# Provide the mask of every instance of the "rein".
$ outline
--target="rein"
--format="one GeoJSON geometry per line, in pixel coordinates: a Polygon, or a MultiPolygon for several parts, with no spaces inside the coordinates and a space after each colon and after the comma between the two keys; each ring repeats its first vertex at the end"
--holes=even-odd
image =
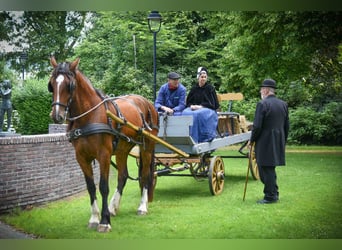
{"type": "Polygon", "coordinates": [[[96,109],[104,103],[108,101],[110,101],[116,98],[114,97],[109,97],[111,98],[106,98],[104,99],[99,103],[87,111],[75,117],[67,118],[66,119],[70,121],[74,121],[90,113],[96,109]]]}
{"type": "MultiPolygon", "coordinates": [[[[97,133],[108,133],[114,135],[118,139],[120,138],[126,140],[127,142],[131,142],[135,144],[142,144],[142,142],[136,141],[131,138],[120,132],[121,125],[119,123],[119,128],[115,129],[111,126],[110,120],[108,120],[108,124],[98,124],[94,123],[88,124],[81,128],[77,128],[72,130],[68,132],[69,141],[75,140],[82,136],[85,136],[97,133]]],[[[95,110],[100,106],[108,101],[111,101],[115,108],[120,118],[125,120],[121,113],[119,108],[113,100],[120,98],[121,97],[109,97],[104,99],[93,107],[85,112],[75,117],[65,118],[70,121],[74,121],[90,113],[95,110]]],[[[117,141],[113,141],[114,148],[116,148],[117,141]]],[[[146,124],[146,120],[142,117],[143,124],[146,124]]],[[[135,105],[139,111],[141,110],[135,105]]],[[[151,130],[149,126],[146,127],[151,130]]],[[[67,108],[67,110],[69,106],[68,104],[67,108]]]]}

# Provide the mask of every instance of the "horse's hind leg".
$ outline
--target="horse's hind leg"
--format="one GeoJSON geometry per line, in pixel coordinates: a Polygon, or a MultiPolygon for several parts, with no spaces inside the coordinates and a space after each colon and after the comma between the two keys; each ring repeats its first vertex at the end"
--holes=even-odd
{"type": "Polygon", "coordinates": [[[148,212],[148,201],[152,201],[153,193],[152,176],[154,167],[153,156],[153,149],[149,150],[150,149],[145,149],[142,147],[140,147],[140,160],[139,173],[140,181],[141,197],[141,201],[137,211],[138,216],[139,215],[146,215],[148,212]]]}
{"type": "Polygon", "coordinates": [[[121,153],[117,155],[116,156],[116,161],[118,173],[117,181],[118,179],[117,187],[112,198],[111,199],[109,207],[109,211],[112,216],[116,216],[119,210],[121,198],[123,193],[123,190],[126,184],[128,176],[127,163],[128,152],[127,155],[125,153],[121,153]]]}

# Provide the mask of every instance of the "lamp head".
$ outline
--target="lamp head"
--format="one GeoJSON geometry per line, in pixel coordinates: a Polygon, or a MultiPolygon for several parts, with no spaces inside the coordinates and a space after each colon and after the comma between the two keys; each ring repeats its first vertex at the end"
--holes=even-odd
{"type": "Polygon", "coordinates": [[[151,11],[151,12],[148,17],[148,23],[150,31],[154,33],[158,33],[160,30],[161,26],[161,22],[162,18],[158,11],[151,11]]]}

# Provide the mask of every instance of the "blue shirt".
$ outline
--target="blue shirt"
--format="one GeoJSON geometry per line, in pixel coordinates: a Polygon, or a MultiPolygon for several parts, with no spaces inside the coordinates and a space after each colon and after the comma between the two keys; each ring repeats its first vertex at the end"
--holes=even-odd
{"type": "Polygon", "coordinates": [[[183,111],[185,107],[186,93],[186,88],[180,83],[179,82],[178,88],[174,90],[170,90],[168,86],[168,83],[164,83],[159,90],[157,98],[155,102],[155,107],[159,113],[164,111],[160,109],[162,105],[170,108],[174,110],[174,115],[180,115],[182,111],[183,111]]]}

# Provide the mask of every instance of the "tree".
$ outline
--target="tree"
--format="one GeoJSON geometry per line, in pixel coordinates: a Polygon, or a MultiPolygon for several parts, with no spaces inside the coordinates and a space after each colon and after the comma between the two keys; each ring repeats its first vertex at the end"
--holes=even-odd
{"type": "MultiPolygon", "coordinates": [[[[139,93],[151,98],[152,90],[152,65],[153,61],[152,54],[152,36],[148,28],[147,21],[148,12],[107,12],[98,12],[93,27],[88,34],[86,39],[76,48],[76,54],[83,58],[81,68],[91,80],[95,84],[101,86],[105,92],[120,95],[130,93],[139,93]]],[[[183,73],[186,65],[182,64],[184,55],[189,46],[186,44],[187,40],[183,32],[175,30],[174,26],[169,24],[174,13],[163,13],[163,26],[157,37],[157,81],[159,86],[165,82],[167,73],[170,69],[183,73]]],[[[180,12],[179,17],[176,19],[179,26],[182,21],[187,22],[187,17],[180,12]]]]}
{"type": "MultiPolygon", "coordinates": [[[[0,13],[0,41],[8,41],[9,39],[8,33],[9,35],[11,28],[10,21],[11,23],[11,18],[8,12],[2,11],[0,13]]],[[[2,51],[0,51],[0,80],[1,82],[4,77],[4,71],[5,61],[6,56],[4,52],[2,51]]]]}
{"type": "Polygon", "coordinates": [[[86,28],[87,12],[71,11],[72,12],[60,11],[26,11],[21,14],[23,15],[16,17],[16,22],[13,23],[14,29],[13,33],[10,34],[11,42],[14,45],[28,53],[28,59],[27,63],[30,67],[30,74],[36,74],[38,78],[40,78],[46,75],[49,64],[48,58],[52,54],[61,61],[73,56],[75,44],[81,41],[82,34],[81,32],[86,28]]]}
{"type": "Polygon", "coordinates": [[[3,11],[1,11],[0,14],[0,40],[3,41],[8,41],[9,39],[8,33],[9,34],[11,30],[11,26],[10,23],[12,20],[11,16],[10,16],[9,12],[3,11]]]}
{"type": "MultiPolygon", "coordinates": [[[[221,66],[218,72],[223,82],[220,88],[224,91],[243,91],[246,96],[255,96],[260,82],[266,77],[271,77],[276,79],[282,89],[286,89],[294,81],[316,88],[320,85],[313,82],[322,77],[329,81],[328,85],[332,86],[333,79],[337,77],[341,71],[341,65],[338,61],[338,44],[342,42],[342,32],[340,24],[341,12],[234,12],[227,16],[223,14],[222,18],[227,20],[228,25],[215,25],[221,28],[217,31],[228,43],[223,49],[222,57],[217,61],[221,66]],[[317,71],[319,64],[323,69],[317,71]]],[[[335,89],[342,86],[334,85],[335,89]]],[[[213,22],[219,22],[223,19],[219,19],[213,22]]]]}

